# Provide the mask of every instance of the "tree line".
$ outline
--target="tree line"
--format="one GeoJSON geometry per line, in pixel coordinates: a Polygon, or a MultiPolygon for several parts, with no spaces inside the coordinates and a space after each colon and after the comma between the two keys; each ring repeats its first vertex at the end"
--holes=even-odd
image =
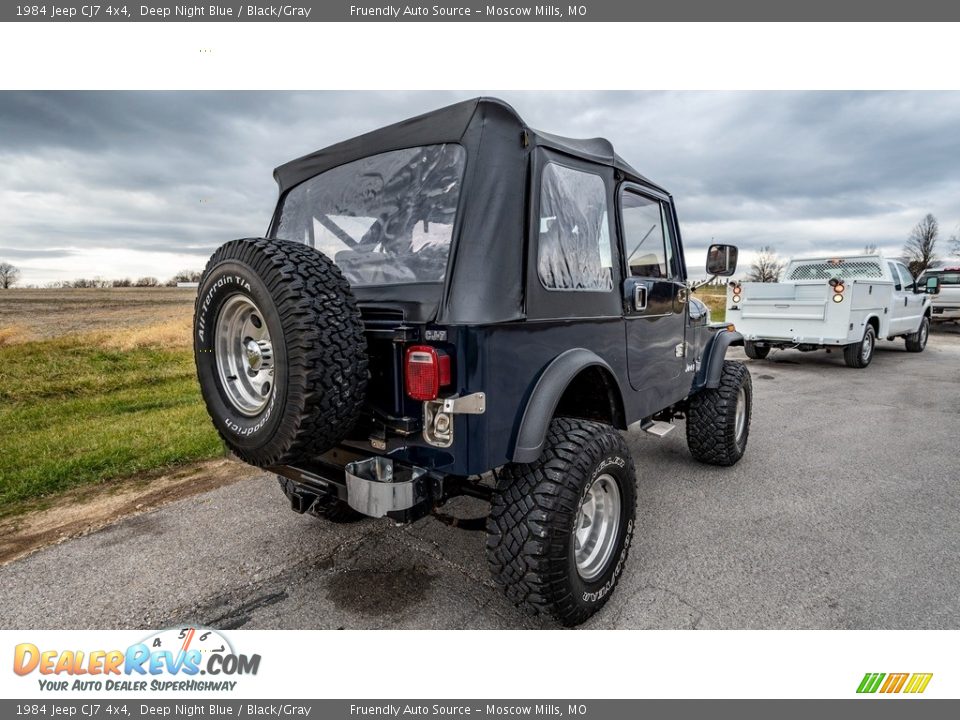
{"type": "MultiPolygon", "coordinates": [[[[198,271],[182,271],[165,281],[160,281],[157,277],[147,276],[136,278],[105,279],[101,277],[85,278],[79,278],[71,280],[60,280],[47,283],[43,286],[50,289],[71,288],[127,288],[176,287],[179,282],[199,282],[202,273],[198,271]]],[[[8,289],[15,286],[19,282],[20,269],[5,261],[0,263],[0,289],[8,289]]]]}

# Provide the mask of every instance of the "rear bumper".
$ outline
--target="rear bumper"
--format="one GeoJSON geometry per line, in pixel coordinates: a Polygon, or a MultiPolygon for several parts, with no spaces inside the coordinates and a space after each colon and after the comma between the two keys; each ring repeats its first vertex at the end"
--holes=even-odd
{"type": "Polygon", "coordinates": [[[960,307],[933,306],[931,309],[931,316],[934,321],[939,320],[949,320],[960,319],[960,307]]]}
{"type": "Polygon", "coordinates": [[[429,513],[435,503],[441,499],[443,491],[443,475],[416,466],[399,463],[389,458],[376,455],[362,456],[343,449],[337,449],[316,460],[296,466],[273,466],[266,469],[275,473],[295,512],[316,514],[326,505],[339,501],[344,502],[359,513],[372,517],[389,517],[399,522],[411,522],[429,513]]]}
{"type": "Polygon", "coordinates": [[[799,345],[825,347],[840,347],[852,343],[847,337],[842,338],[800,335],[794,336],[779,336],[748,334],[744,333],[744,340],[762,346],[784,347],[799,345]]]}

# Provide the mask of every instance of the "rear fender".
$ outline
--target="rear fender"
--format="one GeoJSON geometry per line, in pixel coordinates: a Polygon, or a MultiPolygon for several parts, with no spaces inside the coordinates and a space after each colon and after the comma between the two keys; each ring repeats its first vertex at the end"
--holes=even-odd
{"type": "MultiPolygon", "coordinates": [[[[616,380],[616,376],[607,362],[591,351],[583,348],[576,348],[564,352],[548,364],[539,377],[527,402],[513,443],[510,459],[517,463],[529,463],[535,461],[541,454],[550,422],[554,416],[559,402],[565,391],[576,376],[585,369],[595,366],[603,368],[616,380]]],[[[622,407],[622,389],[618,387],[621,403],[622,407]]]]}

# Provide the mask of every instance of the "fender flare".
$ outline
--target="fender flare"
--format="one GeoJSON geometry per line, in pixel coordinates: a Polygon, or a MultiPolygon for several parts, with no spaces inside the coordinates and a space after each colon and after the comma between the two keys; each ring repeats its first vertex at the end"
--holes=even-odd
{"type": "Polygon", "coordinates": [[[720,329],[709,340],[702,357],[700,369],[695,379],[693,390],[695,392],[705,389],[712,389],[719,386],[724,361],[727,349],[731,346],[744,344],[744,339],[741,333],[725,329],[720,329]]]}
{"type": "Polygon", "coordinates": [[[575,348],[562,353],[552,360],[540,374],[527,400],[510,453],[511,461],[517,463],[529,463],[535,461],[540,455],[544,447],[549,424],[554,415],[560,399],[571,382],[581,371],[590,367],[598,366],[608,371],[614,379],[622,404],[622,392],[616,375],[608,363],[592,351],[582,348],[575,348]]]}

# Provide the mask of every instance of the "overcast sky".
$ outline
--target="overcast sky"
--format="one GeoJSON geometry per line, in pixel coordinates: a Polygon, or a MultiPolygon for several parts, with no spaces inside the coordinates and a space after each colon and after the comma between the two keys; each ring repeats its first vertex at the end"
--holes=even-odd
{"type": "Polygon", "coordinates": [[[447,92],[135,92],[0,92],[0,257],[22,268],[22,282],[39,284],[82,276],[111,278],[150,275],[165,279],[182,269],[201,269],[212,250],[227,239],[264,233],[277,196],[271,170],[287,160],[366,131],[475,95],[492,94],[509,101],[533,128],[575,137],[606,136],[628,163],[675,194],[690,270],[700,269],[710,239],[740,245],[748,262],[751,249],[770,244],[783,256],[859,251],[869,242],[898,255],[911,228],[929,211],[939,218],[945,254],[946,238],[960,230],[960,92],[853,93],[447,92]]]}

